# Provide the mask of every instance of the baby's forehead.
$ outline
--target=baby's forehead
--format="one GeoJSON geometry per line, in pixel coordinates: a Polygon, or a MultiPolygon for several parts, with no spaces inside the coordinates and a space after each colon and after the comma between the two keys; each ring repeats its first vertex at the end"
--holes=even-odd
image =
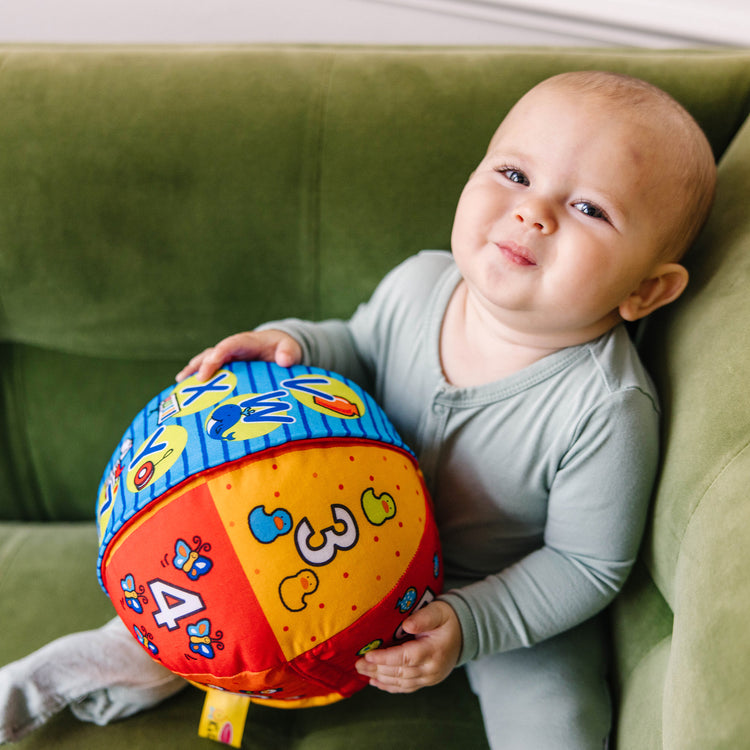
{"type": "Polygon", "coordinates": [[[613,147],[624,151],[639,162],[643,159],[643,170],[653,167],[670,171],[694,151],[694,139],[684,126],[684,119],[666,98],[636,91],[629,98],[626,91],[614,91],[604,87],[592,90],[582,90],[566,81],[559,81],[554,78],[539,84],[522,97],[499,124],[488,144],[487,155],[507,145],[508,138],[519,137],[529,141],[532,134],[538,134],[543,138],[546,132],[554,133],[565,126],[573,131],[591,126],[597,138],[611,142],[613,147]]]}
{"type": "Polygon", "coordinates": [[[580,88],[568,82],[551,79],[539,84],[530,90],[514,105],[500,124],[499,130],[507,120],[511,122],[517,119],[527,119],[544,118],[553,129],[558,123],[554,115],[558,113],[583,120],[593,117],[636,130],[645,125],[661,123],[674,117],[674,109],[668,101],[657,96],[634,91],[629,93],[618,88],[602,86],[594,89],[580,88]]]}
{"type": "Polygon", "coordinates": [[[672,137],[663,117],[656,116],[645,107],[619,105],[604,93],[590,92],[581,93],[561,85],[535,88],[519,102],[497,129],[488,146],[486,162],[519,160],[514,166],[532,167],[537,176],[555,174],[562,168],[567,185],[574,180],[577,188],[597,190],[625,209],[637,206],[651,213],[663,212],[666,204],[680,199],[685,190],[683,162],[687,147],[672,137]]]}

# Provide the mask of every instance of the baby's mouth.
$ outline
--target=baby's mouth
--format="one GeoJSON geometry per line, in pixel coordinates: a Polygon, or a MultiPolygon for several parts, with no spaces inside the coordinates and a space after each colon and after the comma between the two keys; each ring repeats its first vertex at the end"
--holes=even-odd
{"type": "Polygon", "coordinates": [[[537,266],[536,259],[532,251],[527,247],[510,241],[494,243],[505,257],[512,263],[522,266],[537,266]]]}

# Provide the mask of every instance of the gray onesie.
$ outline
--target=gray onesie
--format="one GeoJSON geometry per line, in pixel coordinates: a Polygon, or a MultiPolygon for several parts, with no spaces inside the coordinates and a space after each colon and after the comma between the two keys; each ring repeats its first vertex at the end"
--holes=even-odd
{"type": "Polygon", "coordinates": [[[470,679],[480,698],[490,740],[496,748],[602,748],[609,723],[608,697],[603,677],[603,638],[592,618],[609,603],[621,587],[635,559],[643,528],[658,455],[658,405],[653,388],[623,325],[584,345],[563,349],[504,379],[480,386],[459,389],[446,382],[440,366],[439,337],[446,306],[461,277],[449,252],[423,252],[400,265],[382,281],[369,302],[360,306],[350,321],[303,322],[294,319],[268,325],[289,332],[302,344],[305,363],[333,369],[369,386],[407,443],[416,451],[434,500],[450,590],[442,597],[457,612],[464,636],[460,663],[468,663],[470,679]]]}

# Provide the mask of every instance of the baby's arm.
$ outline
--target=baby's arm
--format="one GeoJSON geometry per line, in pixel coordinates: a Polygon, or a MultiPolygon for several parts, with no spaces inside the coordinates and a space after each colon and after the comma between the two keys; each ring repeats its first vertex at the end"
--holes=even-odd
{"type": "Polygon", "coordinates": [[[590,619],[610,603],[621,588],[635,560],[645,523],[658,453],[658,415],[649,396],[634,388],[605,398],[578,426],[578,436],[560,462],[550,490],[543,545],[499,573],[450,591],[440,597],[452,606],[461,622],[463,645],[460,662],[539,643],[590,619]]]}

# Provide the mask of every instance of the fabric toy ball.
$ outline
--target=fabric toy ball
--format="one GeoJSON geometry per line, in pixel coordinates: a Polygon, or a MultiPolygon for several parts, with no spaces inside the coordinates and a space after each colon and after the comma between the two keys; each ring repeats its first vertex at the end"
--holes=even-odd
{"type": "Polygon", "coordinates": [[[204,384],[192,377],[162,392],[137,415],[112,456],[99,488],[97,511],[100,545],[97,575],[123,621],[152,657],[195,684],[249,695],[251,700],[281,707],[323,705],[347,697],[368,684],[353,665],[367,650],[394,645],[408,637],[400,626],[405,618],[434,599],[442,587],[442,564],[431,502],[415,458],[373,399],[353,382],[325,370],[300,366],[287,369],[266,362],[228,364],[204,384]]]}

